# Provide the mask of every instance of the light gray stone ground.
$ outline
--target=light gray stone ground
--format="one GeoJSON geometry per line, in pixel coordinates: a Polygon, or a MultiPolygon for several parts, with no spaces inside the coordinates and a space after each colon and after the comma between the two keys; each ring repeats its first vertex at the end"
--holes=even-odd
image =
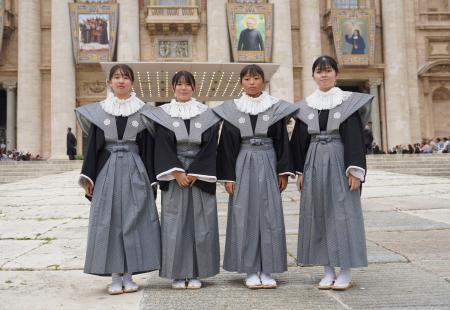
{"type": "MultiPolygon", "coordinates": [[[[348,292],[320,291],[315,287],[321,276],[321,267],[296,267],[295,260],[297,249],[298,208],[299,195],[293,182],[283,195],[287,236],[289,271],[276,276],[280,287],[275,290],[247,290],[242,284],[243,275],[224,272],[206,281],[203,289],[195,291],[172,291],[168,280],[159,278],[157,272],[135,276],[142,288],[138,293],[115,296],[108,296],[105,289],[110,279],[82,274],[89,204],[76,184],[78,171],[65,173],[0,185],[0,309],[116,309],[342,309],[450,309],[450,179],[395,174],[381,171],[370,171],[363,189],[363,205],[366,227],[370,268],[354,270],[353,276],[355,287],[348,292]]],[[[227,196],[220,186],[218,192],[221,249],[223,254],[226,226],[227,196]]]]}

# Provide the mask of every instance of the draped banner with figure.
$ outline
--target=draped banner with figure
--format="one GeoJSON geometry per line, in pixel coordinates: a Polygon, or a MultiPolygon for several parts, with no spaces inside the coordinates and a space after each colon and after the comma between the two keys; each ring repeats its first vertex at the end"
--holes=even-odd
{"type": "Polygon", "coordinates": [[[88,2],[87,0],[81,3],[69,3],[73,47],[76,63],[95,63],[105,61],[112,61],[115,51],[118,22],[118,4],[112,3],[104,3],[100,0],[88,2]]]}

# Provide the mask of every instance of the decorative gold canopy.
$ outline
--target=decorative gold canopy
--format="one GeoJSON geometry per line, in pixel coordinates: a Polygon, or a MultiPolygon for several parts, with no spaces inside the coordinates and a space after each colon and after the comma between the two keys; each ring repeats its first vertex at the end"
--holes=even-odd
{"type": "MultiPolygon", "coordinates": [[[[131,62],[126,64],[130,66],[133,70],[135,75],[134,90],[137,96],[146,102],[166,102],[173,98],[173,93],[171,85],[172,76],[177,72],[181,70],[186,70],[192,72],[196,81],[196,89],[193,97],[201,101],[221,101],[229,99],[237,98],[241,95],[240,78],[240,71],[248,63],[220,63],[198,62],[131,62]]],[[[274,73],[278,70],[279,65],[270,63],[263,63],[258,64],[264,71],[266,81],[269,82],[274,73]]],[[[108,76],[110,70],[117,62],[102,62],[101,65],[106,76],[108,76]]]]}

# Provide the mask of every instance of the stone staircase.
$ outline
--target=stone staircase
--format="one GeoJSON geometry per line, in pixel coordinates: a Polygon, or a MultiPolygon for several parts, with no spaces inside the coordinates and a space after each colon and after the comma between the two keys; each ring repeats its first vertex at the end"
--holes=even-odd
{"type": "Polygon", "coordinates": [[[34,178],[42,176],[60,173],[68,171],[81,170],[82,162],[81,160],[76,160],[72,161],[68,160],[43,160],[41,161],[0,161],[0,184],[14,182],[29,178],[34,178]]]}
{"type": "MultiPolygon", "coordinates": [[[[446,177],[450,179],[450,154],[427,154],[395,155],[368,155],[367,160],[368,170],[382,170],[397,173],[417,175],[446,177]]],[[[76,170],[81,171],[82,160],[68,161],[70,160],[44,160],[42,161],[0,161],[0,184],[18,181],[25,179],[30,178],[76,170]]]]}
{"type": "Polygon", "coordinates": [[[450,153],[445,154],[409,154],[369,155],[367,157],[367,162],[368,170],[382,170],[396,173],[416,175],[445,177],[450,178],[450,153]]]}

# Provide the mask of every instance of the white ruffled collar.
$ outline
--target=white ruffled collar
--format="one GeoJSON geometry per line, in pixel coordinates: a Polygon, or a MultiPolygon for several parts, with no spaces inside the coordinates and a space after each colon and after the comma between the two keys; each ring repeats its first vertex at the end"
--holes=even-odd
{"type": "Polygon", "coordinates": [[[161,107],[166,113],[172,117],[186,119],[190,119],[202,113],[208,109],[208,107],[192,97],[189,101],[185,102],[179,102],[174,99],[172,99],[170,103],[162,105],[161,107]]]}
{"type": "Polygon", "coordinates": [[[312,108],[318,110],[328,110],[333,108],[339,105],[350,97],[352,93],[348,91],[344,91],[337,87],[333,87],[333,88],[326,92],[321,91],[318,89],[312,94],[306,98],[307,105],[312,108]]]}
{"type": "Polygon", "coordinates": [[[120,99],[115,96],[111,94],[103,101],[100,103],[103,110],[107,113],[116,116],[126,116],[126,117],[135,113],[143,107],[146,104],[138,98],[137,98],[135,93],[131,91],[130,97],[126,99],[120,99]]]}
{"type": "Polygon", "coordinates": [[[280,100],[279,99],[271,96],[266,92],[264,92],[258,97],[250,97],[244,92],[240,98],[234,100],[235,103],[238,110],[244,113],[252,115],[256,115],[263,112],[267,110],[280,100]]]}

